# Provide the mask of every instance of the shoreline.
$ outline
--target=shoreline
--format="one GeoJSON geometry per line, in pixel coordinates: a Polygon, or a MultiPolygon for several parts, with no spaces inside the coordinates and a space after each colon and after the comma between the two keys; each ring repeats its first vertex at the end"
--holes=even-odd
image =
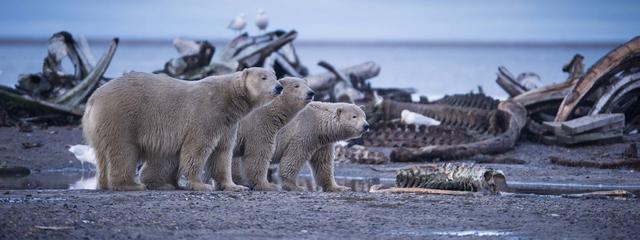
{"type": "MultiPolygon", "coordinates": [[[[640,209],[637,198],[572,198],[559,195],[543,195],[527,193],[506,193],[498,195],[449,196],[406,193],[394,194],[356,192],[333,193],[315,192],[233,192],[155,191],[121,192],[89,190],[45,189],[9,190],[0,190],[0,214],[10,217],[0,218],[0,238],[37,238],[41,239],[98,238],[122,239],[135,238],[149,239],[162,238],[250,239],[265,238],[291,239],[310,238],[372,239],[405,238],[433,238],[444,239],[464,237],[567,238],[626,238],[640,234],[640,209]]],[[[616,160],[630,142],[640,143],[637,136],[622,143],[580,146],[572,148],[547,146],[521,141],[516,148],[497,156],[524,159],[528,163],[524,165],[492,164],[477,164],[504,171],[508,182],[570,183],[626,185],[640,185],[640,172],[627,169],[607,169],[573,168],[551,165],[547,158],[551,155],[560,155],[577,159],[597,157],[598,162],[616,160]]],[[[81,130],[76,126],[36,129],[29,133],[19,132],[17,128],[0,127],[0,166],[24,166],[33,170],[33,181],[24,181],[16,184],[45,183],[60,179],[59,188],[63,188],[87,179],[91,175],[69,176],[69,168],[80,174],[88,173],[65,146],[83,143],[81,130]],[[41,147],[25,149],[21,147],[23,142],[40,143],[41,147]],[[37,178],[41,173],[50,173],[49,178],[37,178]]],[[[390,169],[412,165],[405,163],[391,163],[383,165],[368,165],[338,162],[335,169],[336,175],[365,179],[361,181],[337,181],[350,187],[363,188],[395,178],[395,171],[374,171],[372,167],[390,169]],[[378,177],[378,182],[366,180],[378,177]]],[[[0,178],[0,185],[8,183],[6,178],[0,178]]],[[[302,175],[310,174],[305,168],[302,175]]]]}

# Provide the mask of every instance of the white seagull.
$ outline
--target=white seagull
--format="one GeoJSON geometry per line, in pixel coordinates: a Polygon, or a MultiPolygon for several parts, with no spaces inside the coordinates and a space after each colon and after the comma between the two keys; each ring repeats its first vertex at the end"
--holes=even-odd
{"type": "Polygon", "coordinates": [[[228,28],[238,32],[242,31],[242,30],[246,25],[245,15],[246,14],[242,13],[241,14],[231,21],[228,27],[228,28]]]}
{"type": "Polygon", "coordinates": [[[263,31],[264,30],[267,28],[268,24],[268,17],[263,9],[259,9],[255,19],[255,23],[258,28],[263,31]]]}

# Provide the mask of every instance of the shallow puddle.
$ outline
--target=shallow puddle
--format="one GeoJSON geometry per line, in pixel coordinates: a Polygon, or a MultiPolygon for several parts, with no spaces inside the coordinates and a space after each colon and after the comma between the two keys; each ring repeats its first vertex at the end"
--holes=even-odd
{"type": "Polygon", "coordinates": [[[505,231],[487,230],[465,230],[463,231],[439,231],[433,232],[434,235],[445,236],[467,237],[469,236],[474,237],[490,237],[505,236],[512,235],[512,233],[510,232],[505,231]]]}
{"type": "MultiPolygon", "coordinates": [[[[52,171],[50,172],[40,172],[32,173],[28,176],[14,177],[0,177],[0,189],[5,190],[28,189],[66,189],[75,190],[80,189],[95,190],[97,185],[97,179],[94,171],[52,171]]],[[[346,177],[337,176],[335,181],[340,185],[348,186],[355,191],[362,192],[368,192],[372,185],[382,184],[380,178],[346,177]]],[[[302,186],[309,191],[317,191],[311,175],[302,175],[297,179],[298,185],[302,186]]],[[[385,183],[392,185],[394,180],[392,179],[386,179],[385,183]]],[[[183,181],[180,185],[184,185],[183,181]]]]}
{"type": "MultiPolygon", "coordinates": [[[[26,176],[6,176],[0,177],[0,190],[33,189],[72,189],[70,190],[85,189],[92,190],[96,189],[97,181],[94,171],[82,171],[82,169],[73,169],[69,170],[34,172],[26,176]]],[[[508,181],[508,192],[519,194],[555,195],[581,193],[599,191],[615,190],[619,189],[628,191],[638,195],[640,194],[640,185],[587,184],[569,183],[527,182],[513,181],[508,181]]],[[[336,182],[340,185],[346,186],[357,192],[369,192],[372,186],[381,184],[386,187],[394,186],[395,182],[394,178],[375,178],[343,176],[335,176],[336,182]]],[[[302,186],[309,191],[316,191],[320,190],[315,186],[312,176],[308,174],[301,174],[297,180],[298,185],[302,186]]],[[[180,185],[185,185],[182,180],[180,185]]],[[[278,184],[278,178],[274,181],[278,184]]]]}

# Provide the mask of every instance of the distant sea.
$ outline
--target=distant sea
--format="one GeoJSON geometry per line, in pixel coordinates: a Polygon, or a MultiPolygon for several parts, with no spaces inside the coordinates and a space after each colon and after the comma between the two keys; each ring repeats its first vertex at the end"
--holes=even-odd
{"type": "MultiPolygon", "coordinates": [[[[382,87],[415,88],[419,94],[425,95],[432,99],[448,94],[476,91],[481,85],[487,95],[505,99],[506,95],[495,82],[497,68],[504,65],[515,75],[524,72],[533,72],[538,74],[544,84],[564,81],[567,75],[561,71],[562,66],[570,60],[577,52],[585,56],[585,65],[588,67],[616,46],[615,44],[587,44],[583,43],[543,44],[460,43],[323,43],[305,42],[296,45],[299,56],[312,73],[320,73],[324,70],[317,66],[318,61],[325,60],[339,68],[346,67],[370,60],[379,64],[382,70],[379,76],[371,80],[372,85],[382,87]]],[[[131,70],[148,72],[162,68],[167,60],[179,56],[168,39],[166,42],[143,43],[122,41],[106,74],[109,77],[117,77],[123,73],[131,70]]],[[[41,71],[43,58],[48,54],[46,42],[0,42],[0,84],[13,86],[21,73],[33,73],[41,71]]],[[[106,44],[102,41],[94,44],[90,42],[93,54],[97,61],[106,49],[106,44]]],[[[219,50],[225,45],[221,42],[213,42],[219,50]]],[[[70,64],[65,64],[69,72],[73,70],[70,64]]]]}

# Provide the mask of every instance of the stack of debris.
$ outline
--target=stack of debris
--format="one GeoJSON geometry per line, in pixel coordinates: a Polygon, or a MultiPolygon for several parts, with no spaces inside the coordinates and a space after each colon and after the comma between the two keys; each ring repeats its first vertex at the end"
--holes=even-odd
{"type": "Polygon", "coordinates": [[[115,53],[119,40],[116,38],[112,40],[106,53],[98,62],[94,63],[86,41],[76,42],[69,32],[58,32],[49,39],[48,54],[44,60],[42,73],[20,75],[15,88],[0,86],[0,126],[7,126],[24,125],[33,122],[58,125],[65,125],[77,121],[83,114],[84,104],[92,92],[101,84],[109,80],[103,77],[115,53]],[[62,61],[68,58],[73,64],[75,73],[71,74],[62,71],[62,61]]]}
{"type": "Polygon", "coordinates": [[[264,67],[274,70],[278,78],[286,76],[298,77],[307,79],[310,85],[316,92],[316,99],[321,101],[340,102],[368,102],[374,99],[374,92],[393,98],[397,95],[410,99],[412,91],[401,89],[374,89],[367,81],[380,73],[380,67],[372,62],[367,62],[343,69],[338,69],[326,61],[319,61],[318,65],[326,69],[326,73],[310,75],[307,68],[301,62],[293,43],[298,33],[294,30],[287,32],[278,30],[257,36],[250,36],[246,33],[235,38],[222,50],[221,54],[214,56],[215,48],[206,41],[196,41],[176,39],[174,45],[180,54],[180,58],[170,59],[162,70],[158,70],[153,73],[161,73],[184,80],[196,80],[213,75],[225,74],[251,67],[264,67]]]}
{"type": "Polygon", "coordinates": [[[362,145],[369,147],[382,147],[391,148],[390,160],[394,162],[416,162],[458,159],[472,156],[478,154],[493,154],[506,151],[514,147],[526,122],[526,110],[519,104],[510,100],[501,102],[483,94],[450,95],[432,102],[404,102],[385,99],[379,104],[369,105],[367,114],[369,122],[373,124],[370,132],[362,136],[362,145]],[[400,123],[402,112],[406,110],[436,121],[440,124],[431,126],[400,123]]]}
{"type": "Polygon", "coordinates": [[[602,141],[606,140],[609,142],[614,141],[619,141],[622,139],[624,126],[624,114],[598,114],[594,115],[586,116],[563,122],[544,122],[544,125],[549,134],[546,134],[543,138],[543,142],[548,144],[567,145],[571,145],[596,141],[602,141]]]}
{"type": "MultiPolygon", "coordinates": [[[[499,68],[497,83],[510,95],[512,100],[521,104],[527,109],[529,118],[526,128],[526,134],[531,140],[555,144],[571,144],[618,137],[620,127],[624,134],[637,133],[640,128],[640,37],[636,37],[605,55],[584,73],[583,56],[578,54],[561,69],[569,74],[564,82],[536,88],[526,88],[503,67],[499,68]],[[561,125],[582,124],[588,125],[600,118],[602,114],[611,114],[614,113],[623,114],[621,122],[617,122],[613,125],[598,129],[599,133],[579,134],[575,132],[569,133],[555,130],[561,125]],[[566,122],[583,117],[587,117],[570,123],[566,122]]],[[[619,116],[613,118],[621,121],[619,116]]]]}
{"type": "MultiPolygon", "coordinates": [[[[327,62],[320,61],[319,65],[327,69],[326,73],[310,75],[306,67],[301,63],[293,43],[297,35],[296,31],[283,31],[279,30],[256,36],[249,36],[246,32],[233,40],[215,57],[216,48],[207,41],[195,41],[176,39],[174,44],[181,57],[167,61],[163,69],[155,72],[186,80],[197,80],[210,76],[230,73],[250,67],[263,67],[273,69],[278,77],[291,76],[306,78],[311,86],[316,92],[319,100],[326,101],[365,102],[374,100],[374,91],[383,92],[390,96],[401,95],[410,97],[411,92],[407,92],[402,89],[372,89],[368,80],[377,76],[381,68],[373,62],[367,62],[339,70],[327,62]]],[[[118,44],[118,39],[113,40],[105,56],[94,64],[86,41],[76,42],[68,32],[60,32],[53,35],[49,41],[49,53],[44,62],[42,73],[21,75],[16,88],[0,87],[0,126],[27,125],[33,123],[45,123],[49,125],[65,125],[77,123],[84,111],[84,104],[91,93],[100,85],[106,83],[109,79],[102,76],[106,70],[118,44]],[[68,57],[74,66],[74,74],[67,74],[61,70],[61,61],[68,57]]]]}

